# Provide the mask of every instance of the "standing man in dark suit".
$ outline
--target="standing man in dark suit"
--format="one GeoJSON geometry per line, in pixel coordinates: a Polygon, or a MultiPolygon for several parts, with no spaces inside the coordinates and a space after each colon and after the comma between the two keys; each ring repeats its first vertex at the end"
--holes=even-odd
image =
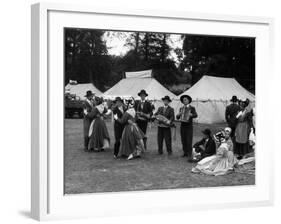
{"type": "Polygon", "coordinates": [[[115,137],[114,152],[114,158],[117,158],[119,152],[120,144],[125,124],[120,123],[120,119],[121,119],[123,115],[126,110],[126,108],[121,98],[120,97],[116,97],[115,99],[115,103],[113,106],[112,110],[114,118],[114,133],[115,137]]]}
{"type": "Polygon", "coordinates": [[[94,106],[93,97],[95,96],[93,92],[92,94],[92,91],[88,90],[85,95],[86,99],[83,103],[83,116],[84,114],[83,121],[84,145],[84,151],[88,151],[89,137],[89,131],[90,125],[92,121],[92,119],[87,116],[93,109],[95,105],[94,106]]]}
{"type": "Polygon", "coordinates": [[[171,129],[173,122],[175,118],[174,109],[168,104],[172,101],[171,100],[169,96],[166,96],[162,98],[164,105],[164,106],[159,107],[157,112],[155,113],[153,117],[155,117],[158,121],[158,132],[157,136],[158,140],[158,152],[161,156],[163,153],[163,140],[165,139],[166,148],[167,148],[168,155],[172,155],[172,146],[171,129]]]}
{"type": "Polygon", "coordinates": [[[237,96],[232,96],[232,99],[230,100],[232,103],[226,107],[225,113],[225,117],[227,124],[228,122],[228,127],[230,127],[232,131],[231,132],[231,136],[233,139],[237,123],[237,119],[236,116],[241,109],[239,105],[238,106],[238,101],[237,96]]]}
{"type": "Polygon", "coordinates": [[[181,95],[180,100],[183,104],[184,105],[180,108],[179,112],[176,117],[181,122],[181,126],[180,128],[182,145],[183,149],[183,153],[182,157],[188,157],[189,160],[192,159],[192,150],[193,130],[193,119],[198,117],[196,116],[198,116],[196,111],[194,107],[189,104],[192,102],[192,98],[188,95],[181,95]]]}
{"type": "Polygon", "coordinates": [[[141,129],[145,136],[143,140],[145,149],[147,148],[147,138],[146,134],[147,128],[148,123],[152,115],[152,106],[150,102],[145,99],[148,95],[145,90],[141,90],[138,94],[138,97],[139,95],[141,99],[140,101],[136,101],[135,105],[136,115],[136,122],[139,128],[141,129]]]}

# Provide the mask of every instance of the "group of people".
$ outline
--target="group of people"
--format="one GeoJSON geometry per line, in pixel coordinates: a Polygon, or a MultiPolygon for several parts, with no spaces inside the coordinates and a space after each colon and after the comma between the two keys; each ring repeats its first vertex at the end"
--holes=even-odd
{"type": "MultiPolygon", "coordinates": [[[[235,169],[233,168],[242,169],[247,164],[253,164],[255,161],[255,155],[254,151],[255,147],[255,108],[250,108],[248,98],[244,101],[238,100],[237,96],[233,96],[231,100],[231,104],[226,107],[225,118],[228,124],[228,127],[212,136],[210,129],[205,129],[203,132],[204,137],[198,142],[194,144],[193,151],[193,160],[198,162],[196,166],[191,171],[195,173],[203,173],[211,175],[223,175],[235,169]]],[[[254,165],[247,165],[252,169],[254,169],[254,165]]]]}
{"type": "Polygon", "coordinates": [[[101,98],[96,97],[91,91],[87,91],[84,106],[84,117],[83,121],[84,127],[84,145],[85,151],[99,152],[109,147],[110,138],[103,118],[112,113],[114,120],[114,134],[115,138],[114,149],[114,158],[120,157],[125,157],[129,160],[136,157],[140,157],[143,152],[147,149],[147,128],[149,122],[157,122],[158,129],[157,134],[158,151],[159,155],[163,155],[163,142],[165,142],[168,155],[173,154],[172,145],[172,130],[175,126],[174,122],[176,118],[181,124],[180,130],[183,153],[182,157],[192,158],[193,121],[193,119],[198,116],[194,107],[190,105],[192,98],[187,95],[183,95],[180,99],[183,105],[175,116],[175,110],[170,106],[171,100],[169,96],[162,97],[163,105],[154,113],[154,106],[146,99],[148,94],[145,90],[141,90],[138,94],[141,99],[136,101],[132,98],[124,102],[120,97],[116,97],[112,105],[109,107],[104,104],[101,98]]]}
{"type": "Polygon", "coordinates": [[[249,136],[255,133],[254,118],[254,109],[249,109],[249,100],[239,102],[236,96],[232,97],[231,104],[226,107],[225,116],[228,126],[224,130],[213,135],[210,129],[202,130],[203,138],[192,146],[193,134],[193,119],[198,117],[195,107],[191,106],[192,98],[188,95],[183,95],[179,98],[182,104],[177,114],[170,104],[172,100],[167,95],[162,98],[163,104],[155,113],[153,105],[147,99],[148,94],[145,90],[141,90],[138,94],[141,99],[136,101],[132,98],[124,102],[120,97],[116,97],[111,106],[105,105],[102,99],[94,96],[91,91],[87,91],[86,98],[84,105],[84,145],[85,151],[90,151],[99,152],[109,147],[110,137],[103,117],[110,115],[114,117],[114,134],[115,140],[113,153],[115,158],[120,157],[124,157],[129,160],[141,156],[147,148],[147,130],[149,122],[157,122],[158,129],[157,136],[158,154],[163,155],[163,141],[165,143],[168,156],[173,153],[172,144],[172,133],[175,127],[175,121],[180,122],[180,131],[182,147],[183,152],[182,157],[187,157],[189,162],[198,162],[196,166],[191,170],[194,172],[201,172],[209,174],[219,175],[224,173],[233,168],[241,158],[250,152],[250,148],[253,148],[254,143],[249,144],[249,136]]]}
{"type": "Polygon", "coordinates": [[[247,98],[246,101],[238,100],[237,96],[233,96],[231,100],[231,104],[226,107],[225,116],[226,122],[227,120],[228,125],[232,130],[231,136],[234,146],[234,152],[236,156],[240,159],[245,155],[251,152],[252,150],[251,144],[249,144],[249,139],[250,133],[255,134],[255,108],[250,108],[250,102],[247,98]]]}

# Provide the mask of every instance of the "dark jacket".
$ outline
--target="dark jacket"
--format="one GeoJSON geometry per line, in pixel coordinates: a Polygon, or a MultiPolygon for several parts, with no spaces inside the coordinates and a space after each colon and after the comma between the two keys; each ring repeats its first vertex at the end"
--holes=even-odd
{"type": "Polygon", "coordinates": [[[204,146],[205,150],[204,149],[204,154],[205,156],[209,156],[215,154],[216,152],[216,144],[212,137],[211,136],[207,142],[206,143],[206,138],[202,138],[201,140],[196,143],[195,143],[193,147],[196,148],[200,146],[204,146]]]}
{"type": "Polygon", "coordinates": [[[226,121],[228,124],[228,126],[233,128],[234,127],[237,125],[237,120],[236,116],[237,114],[241,109],[239,105],[233,103],[229,105],[226,108],[225,113],[225,117],[226,121]]]}
{"type": "MultiPolygon", "coordinates": [[[[141,101],[136,101],[135,104],[135,108],[136,112],[142,112],[150,117],[151,116],[153,111],[153,107],[149,101],[145,101],[143,104],[143,106],[140,104],[142,104],[141,101]]],[[[136,116],[137,121],[139,119],[145,121],[149,121],[149,119],[148,118],[144,118],[137,115],[136,116]]]]}
{"type": "Polygon", "coordinates": [[[115,138],[117,139],[121,138],[122,134],[125,124],[121,123],[120,120],[123,116],[127,108],[123,105],[122,107],[123,109],[123,113],[118,107],[114,107],[112,110],[112,111],[114,115],[117,114],[118,120],[115,120],[114,125],[114,130],[115,138]]]}
{"type": "Polygon", "coordinates": [[[117,117],[119,118],[118,120],[116,120],[115,119],[114,125],[123,125],[118,121],[119,119],[121,119],[124,113],[125,113],[127,109],[123,104],[122,109],[123,107],[123,113],[118,107],[114,107],[112,110],[113,114],[116,115],[117,113],[117,117]]]}
{"type": "MultiPolygon", "coordinates": [[[[171,125],[174,120],[175,120],[175,116],[174,109],[170,106],[168,105],[165,111],[164,110],[164,106],[159,107],[156,113],[155,112],[155,116],[160,115],[164,116],[168,119],[169,119],[171,123],[171,125]]],[[[170,127],[161,122],[159,122],[158,126],[161,127],[170,127]]]]}
{"type": "MultiPolygon", "coordinates": [[[[87,112],[88,113],[89,113],[93,110],[94,106],[90,104],[86,99],[83,103],[83,110],[84,108],[87,112]]],[[[85,114],[84,115],[86,118],[85,114]]]]}
{"type": "MultiPolygon", "coordinates": [[[[198,117],[198,115],[195,109],[196,108],[190,105],[189,108],[191,115],[189,119],[190,120],[188,120],[185,122],[182,121],[182,123],[188,124],[192,124],[193,123],[193,119],[198,117]]],[[[179,120],[181,117],[181,115],[179,114],[175,117],[179,120]]],[[[184,108],[185,106],[184,106],[180,108],[180,113],[184,108]]]]}

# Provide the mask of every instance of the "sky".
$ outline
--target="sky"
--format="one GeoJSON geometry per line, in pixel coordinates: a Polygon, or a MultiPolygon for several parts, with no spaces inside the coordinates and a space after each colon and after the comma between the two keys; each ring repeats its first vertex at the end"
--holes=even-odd
{"type": "MultiPolygon", "coordinates": [[[[133,33],[131,32],[119,32],[118,31],[119,35],[113,35],[117,33],[113,31],[106,31],[104,35],[104,39],[108,48],[108,53],[111,55],[124,55],[128,52],[130,48],[127,46],[125,46],[126,40],[129,35],[133,33]]],[[[170,39],[168,43],[171,47],[173,49],[178,48],[176,47],[182,48],[183,41],[180,37],[180,35],[174,34],[170,34],[170,39]]],[[[169,56],[169,57],[173,59],[177,63],[178,63],[176,54],[172,49],[169,56]]]]}

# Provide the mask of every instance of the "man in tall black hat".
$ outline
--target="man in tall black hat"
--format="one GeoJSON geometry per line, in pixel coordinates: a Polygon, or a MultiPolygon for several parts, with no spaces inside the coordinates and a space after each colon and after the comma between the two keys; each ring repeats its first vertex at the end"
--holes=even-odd
{"type": "Polygon", "coordinates": [[[241,109],[239,105],[238,104],[238,100],[237,96],[234,95],[230,100],[231,102],[231,104],[226,107],[225,113],[225,117],[227,124],[228,122],[228,127],[230,127],[232,131],[231,133],[231,137],[233,138],[235,131],[235,129],[237,124],[237,120],[236,116],[237,114],[241,109]]]}
{"type": "Polygon", "coordinates": [[[172,153],[172,146],[171,129],[172,125],[173,127],[173,122],[175,118],[174,109],[168,104],[172,101],[171,100],[169,96],[166,96],[162,98],[164,105],[164,106],[159,107],[157,111],[154,115],[153,117],[155,117],[158,121],[158,132],[157,136],[158,144],[158,152],[160,155],[163,154],[163,140],[165,139],[166,146],[168,154],[169,155],[173,154],[172,153]]]}
{"type": "Polygon", "coordinates": [[[146,100],[146,98],[148,95],[146,91],[145,90],[141,90],[138,94],[139,97],[140,95],[140,101],[136,101],[135,103],[136,117],[136,122],[139,128],[141,129],[145,136],[143,140],[144,142],[145,150],[147,147],[147,138],[146,134],[147,130],[147,126],[153,111],[152,110],[152,106],[150,102],[146,100]]]}
{"type": "Polygon", "coordinates": [[[127,108],[126,107],[123,102],[123,101],[120,97],[116,97],[112,109],[113,114],[114,118],[114,133],[115,137],[114,152],[114,158],[117,158],[119,152],[120,144],[124,127],[125,125],[119,122],[127,108]]]}
{"type": "Polygon", "coordinates": [[[189,104],[192,102],[192,98],[188,95],[181,95],[180,100],[183,104],[184,105],[180,108],[179,112],[176,117],[181,123],[181,127],[180,128],[182,145],[183,149],[183,153],[182,157],[188,157],[188,159],[192,159],[192,150],[193,130],[193,119],[197,117],[198,116],[196,111],[194,107],[189,104]]]}
{"type": "Polygon", "coordinates": [[[94,106],[93,97],[96,95],[90,90],[88,90],[85,95],[86,99],[83,103],[83,116],[84,114],[83,121],[84,145],[84,150],[87,151],[88,151],[89,139],[89,131],[90,125],[92,121],[92,119],[91,118],[87,116],[93,109],[95,105],[94,106]]]}

